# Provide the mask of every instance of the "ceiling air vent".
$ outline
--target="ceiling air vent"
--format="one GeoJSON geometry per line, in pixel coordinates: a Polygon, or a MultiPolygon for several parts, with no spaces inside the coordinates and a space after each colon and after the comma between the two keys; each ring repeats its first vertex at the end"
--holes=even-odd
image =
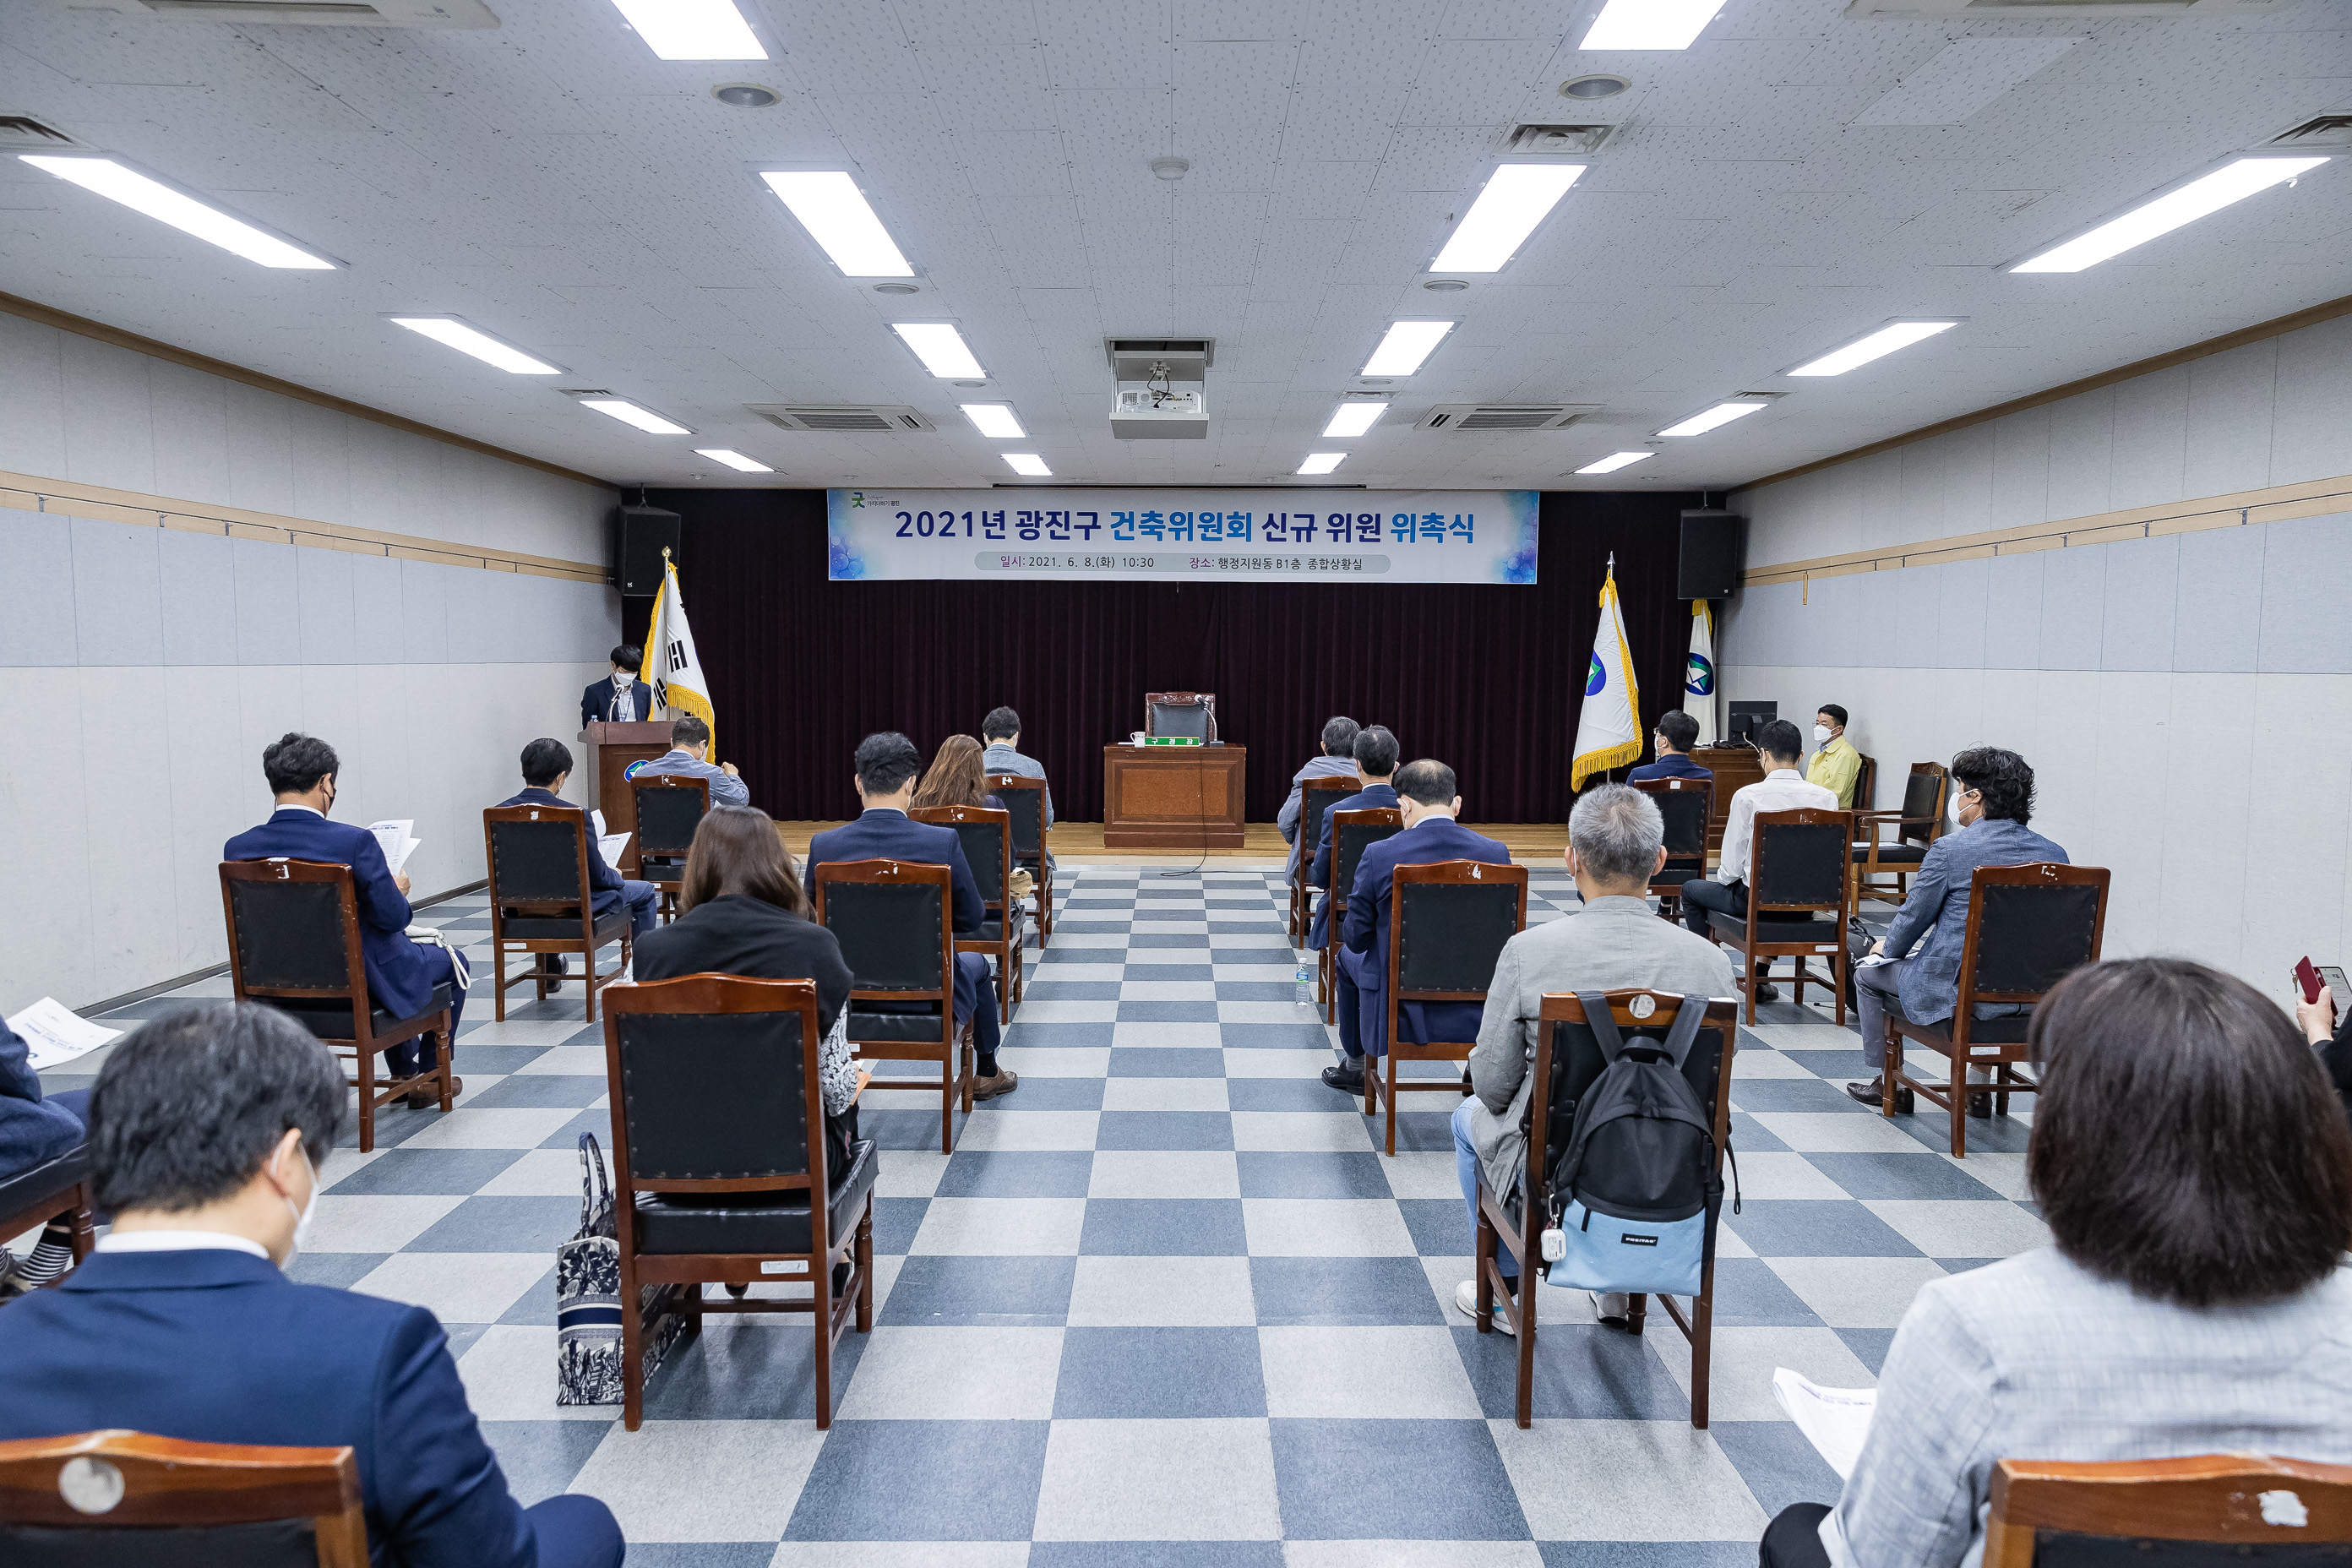
{"type": "Polygon", "coordinates": [[[1939,18],[1998,15],[2018,18],[2179,17],[2221,18],[2265,16],[2284,11],[2294,0],[1851,0],[1844,14],[1851,18],[1939,18]]]}
{"type": "Polygon", "coordinates": [[[1419,422],[1420,429],[1444,432],[1509,432],[1561,429],[1600,410],[1600,405],[1493,405],[1465,404],[1436,405],[1419,422]]]}
{"type": "Polygon", "coordinates": [[[2271,139],[2265,146],[2297,150],[2307,148],[2333,149],[2352,147],[2352,114],[2318,116],[2271,139]]]}
{"type": "Polygon", "coordinates": [[[1515,128],[1507,141],[1507,150],[1517,154],[1587,155],[1598,151],[1616,127],[1603,123],[1523,123],[1515,128]]]}
{"type": "Polygon", "coordinates": [[[66,151],[76,147],[75,140],[65,133],[29,117],[0,114],[0,153],[21,153],[66,151]]]}
{"type": "Polygon", "coordinates": [[[785,430],[829,433],[909,433],[935,431],[935,426],[909,405],[814,405],[771,404],[745,405],[748,411],[785,430]]]}
{"type": "Polygon", "coordinates": [[[485,29],[499,27],[499,19],[481,0],[54,0],[71,10],[104,12],[124,16],[243,24],[362,26],[382,28],[444,28],[485,29]]]}

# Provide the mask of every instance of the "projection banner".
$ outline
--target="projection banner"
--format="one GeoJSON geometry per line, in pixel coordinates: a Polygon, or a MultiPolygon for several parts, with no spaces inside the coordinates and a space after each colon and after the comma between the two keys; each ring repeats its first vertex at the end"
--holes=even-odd
{"type": "Polygon", "coordinates": [[[1056,488],[1050,489],[829,489],[829,575],[833,580],[998,579],[1347,580],[1366,582],[1533,584],[1536,581],[1538,496],[1536,491],[1304,491],[1056,488]]]}

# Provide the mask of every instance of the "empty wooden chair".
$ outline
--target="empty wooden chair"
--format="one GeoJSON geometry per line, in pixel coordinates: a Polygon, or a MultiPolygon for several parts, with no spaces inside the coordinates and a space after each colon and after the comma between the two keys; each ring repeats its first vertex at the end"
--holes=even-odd
{"type": "Polygon", "coordinates": [[[357,1098],[361,1152],[373,1152],[375,1110],[390,1100],[422,1089],[434,1091],[444,1112],[452,1109],[452,994],[447,984],[436,986],[424,1011],[403,1020],[374,1005],[367,989],[354,886],[349,866],[281,858],[222,862],[219,867],[228,938],[230,977],[236,1000],[264,1003],[286,1011],[351,1064],[357,1098]],[[433,1068],[407,1077],[378,1080],[377,1056],[420,1035],[432,1035],[436,1045],[433,1068]]]}
{"type": "Polygon", "coordinates": [[[1850,909],[1846,851],[1853,834],[1852,813],[1821,808],[1757,814],[1750,863],[1748,911],[1744,918],[1717,911],[1709,919],[1712,937],[1740,953],[1737,968],[1745,1003],[1744,1023],[1755,1023],[1755,962],[1788,956],[1794,960],[1793,999],[1801,1005],[1807,980],[1830,986],[1835,995],[1837,1023],[1844,1024],[1847,954],[1843,935],[1850,909]],[[1831,967],[1827,977],[1811,970],[1809,960],[1826,956],[1831,967]]]}
{"type": "Polygon", "coordinates": [[[953,1016],[956,950],[952,928],[951,871],[950,867],[886,859],[821,863],[810,875],[810,889],[818,921],[833,931],[855,978],[847,1031],[864,1058],[937,1062],[938,1078],[875,1077],[868,1089],[937,1091],[940,1096],[941,1152],[953,1152],[953,1114],[972,1110],[974,1055],[970,1020],[959,1030],[953,1016]]]}
{"type": "Polygon", "coordinates": [[[1348,894],[1365,848],[1402,830],[1401,813],[1395,808],[1378,807],[1328,813],[1332,832],[1330,887],[1325,896],[1328,908],[1325,940],[1318,952],[1318,984],[1328,1024],[1336,1023],[1337,965],[1348,894]]]}
{"type": "Polygon", "coordinates": [[[1715,797],[1713,780],[1679,777],[1634,781],[1632,786],[1650,795],[1664,821],[1664,847],[1669,856],[1664,867],[1650,880],[1650,891],[1660,899],[1660,916],[1672,921],[1679,918],[1682,883],[1708,876],[1708,839],[1715,797]]]}
{"type": "Polygon", "coordinates": [[[139,1565],[159,1563],[236,1564],[236,1568],[368,1568],[370,1560],[357,1459],[352,1447],[267,1447],[196,1442],[115,1428],[58,1436],[0,1442],[0,1562],[23,1564],[139,1565]]]}
{"type": "Polygon", "coordinates": [[[68,1220],[71,1229],[69,1247],[73,1263],[78,1264],[90,1252],[94,1240],[89,1194],[89,1169],[87,1145],[78,1145],[68,1152],[0,1181],[0,1238],[16,1237],[60,1217],[68,1220]]]}
{"type": "Polygon", "coordinates": [[[814,1330],[815,1425],[826,1429],[832,1418],[831,1354],[853,1312],[858,1332],[872,1329],[872,1191],[878,1164],[873,1140],[853,1142],[846,1171],[829,1171],[821,1088],[819,1011],[814,983],[703,973],[621,988],[608,996],[605,1039],[612,1115],[619,1259],[625,1426],[635,1431],[642,1422],[645,1345],[668,1312],[683,1312],[690,1333],[706,1312],[810,1311],[814,1330]],[[706,1299],[703,1285],[808,1283],[809,1300],[706,1299]],[[836,1291],[832,1272],[844,1260],[852,1264],[850,1279],[836,1291]]]}
{"type": "Polygon", "coordinates": [[[911,808],[908,814],[913,820],[952,826],[957,832],[988,916],[977,931],[954,935],[957,952],[978,952],[995,959],[1001,1024],[1010,1025],[1013,1009],[1025,990],[1025,968],[1023,953],[1026,933],[1023,910],[1008,892],[1014,860],[1009,810],[955,805],[911,808]]]}
{"type": "Polygon", "coordinates": [[[1399,1061],[1466,1061],[1476,1042],[1474,1038],[1415,1044],[1399,1039],[1398,1013],[1405,1002],[1484,1002],[1502,947],[1524,928],[1529,874],[1526,867],[1461,860],[1395,867],[1392,889],[1384,1017],[1361,1021],[1361,1028],[1386,1030],[1385,1059],[1365,1062],[1365,1114],[1386,1106],[1385,1152],[1396,1153],[1397,1098],[1401,1092],[1465,1093],[1461,1079],[1400,1078],[1399,1061]]]}
{"type": "Polygon", "coordinates": [[[507,990],[512,985],[535,983],[538,999],[546,1000],[551,982],[563,978],[535,964],[509,982],[505,972],[509,956],[581,953],[586,1022],[595,1021],[597,990],[625,975],[633,955],[633,930],[625,905],[618,903],[602,918],[595,916],[587,855],[588,817],[578,808],[527,805],[487,808],[483,814],[493,943],[495,1017],[504,1022],[507,990]],[[622,949],[617,965],[600,973],[595,954],[616,941],[622,949]]]}
{"type": "Polygon", "coordinates": [[[2145,1560],[2169,1568],[2235,1568],[2246,1562],[2318,1563],[2352,1557],[2352,1468],[2253,1454],[2227,1453],[2150,1460],[2089,1462],[2001,1459],[1993,1473],[1981,1568],[2090,1568],[2145,1560]]]}
{"type": "Polygon", "coordinates": [[[1287,921],[1292,945],[1304,948],[1309,932],[1312,888],[1307,881],[1325,813],[1339,801],[1361,790],[1360,781],[1351,776],[1309,778],[1301,784],[1301,809],[1297,824],[1297,862],[1289,878],[1290,902],[1287,921]]]}
{"type": "Polygon", "coordinates": [[[665,921],[675,917],[686,859],[701,820],[709,809],[709,782],[706,778],[672,774],[652,774],[629,781],[636,816],[635,846],[638,878],[660,889],[660,914],[665,921]]]}
{"type": "MultiPolygon", "coordinates": [[[[1497,1302],[1507,1314],[1517,1338],[1517,1364],[1515,1423],[1524,1429],[1531,1425],[1541,1234],[1549,1221],[1549,1178],[1573,1125],[1577,1103],[1608,1065],[1579,998],[1571,994],[1546,994],[1541,1003],[1521,1189],[1507,1203],[1480,1178],[1475,1247],[1479,1332],[1489,1332],[1497,1302]],[[1517,1264],[1518,1291],[1506,1290],[1497,1249],[1507,1250],[1517,1264]]],[[[1680,1069],[1703,1105],[1712,1108],[1717,1185],[1729,1137],[1731,1059],[1736,1050],[1738,1004],[1731,998],[1684,997],[1675,994],[1630,988],[1601,993],[1629,1048],[1638,1037],[1663,1040],[1685,1003],[1706,1008],[1697,1036],[1680,1069]]],[[[1699,1289],[1686,1311],[1669,1295],[1658,1299],[1691,1346],[1691,1421],[1696,1429],[1707,1426],[1711,1354],[1712,1300],[1717,1212],[1708,1213],[1699,1289]]],[[[1629,1327],[1638,1335],[1645,1324],[1646,1297],[1629,1297],[1629,1327]]]]}
{"type": "Polygon", "coordinates": [[[1882,1112],[1892,1117],[1899,1092],[1908,1088],[1948,1112],[1950,1153],[1965,1158],[1966,1068],[1990,1067],[1995,1079],[1974,1091],[1993,1094],[1996,1113],[2006,1115],[2010,1094],[2038,1092],[2039,1081],[2016,1070],[2032,1059],[2027,1039],[2032,1006],[2072,970],[2098,961],[2110,876],[2108,869],[2043,862],[2012,867],[1979,867],[1973,872],[1954,1013],[1947,1019],[1922,1025],[1903,1016],[1898,997],[1887,997],[1885,1041],[1864,1041],[1864,1051],[1883,1050],[1882,1112]],[[1945,1057],[1948,1070],[1944,1085],[1924,1083],[1903,1071],[1906,1039],[1945,1057]],[[1975,1016],[1976,1006],[2007,1005],[2021,1010],[1984,1019],[1975,1016]]]}
{"type": "Polygon", "coordinates": [[[1054,923],[1052,863],[1045,844],[1044,805],[1047,782],[1024,775],[999,773],[986,775],[985,789],[1002,800],[1010,817],[1014,865],[1031,871],[1035,889],[1038,936],[1041,952],[1049,940],[1054,923]]]}
{"type": "Polygon", "coordinates": [[[1949,783],[1946,769],[1939,763],[1927,762],[1913,764],[1906,781],[1902,809],[1895,812],[1857,812],[1855,838],[1851,853],[1855,903],[1865,898],[1900,905],[1907,898],[1909,879],[1946,826],[1945,811],[1949,783]],[[1891,875],[1893,885],[1872,879],[1891,875]]]}

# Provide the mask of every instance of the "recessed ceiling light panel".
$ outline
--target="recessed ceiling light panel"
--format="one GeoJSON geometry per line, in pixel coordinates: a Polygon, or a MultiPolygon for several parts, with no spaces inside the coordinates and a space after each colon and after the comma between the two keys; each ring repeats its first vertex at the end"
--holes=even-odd
{"type": "Polygon", "coordinates": [[[1647,450],[1630,450],[1614,453],[1573,471],[1580,475],[1600,475],[1608,474],[1656,456],[1654,452],[1647,450]]]}
{"type": "Polygon", "coordinates": [[[1002,458],[1013,471],[1025,477],[1051,477],[1052,470],[1039,455],[1033,453],[1003,453],[1002,458]]]}
{"type": "Polygon", "coordinates": [[[931,375],[943,379],[969,378],[985,380],[987,374],[968,348],[954,324],[943,322],[893,322],[892,329],[919,358],[931,375]]]}
{"type": "Polygon", "coordinates": [[[911,278],[914,271],[848,173],[840,171],[762,171],[760,177],[783,203],[845,277],[911,278]]]}
{"type": "Polygon", "coordinates": [[[1382,398],[1353,398],[1339,403],[1321,433],[1324,439],[1343,439],[1359,437],[1367,433],[1385,414],[1389,404],[1382,398]]]}
{"type": "Polygon", "coordinates": [[[387,321],[511,374],[538,375],[563,374],[561,368],[486,333],[454,316],[391,315],[387,321]]]}
{"type": "Polygon", "coordinates": [[[2081,235],[2009,268],[2015,273],[2078,272],[2309,171],[2329,161],[2326,157],[2247,156],[2237,159],[2102,223],[2081,235]]]}
{"type": "Polygon", "coordinates": [[[1769,406],[1770,398],[1744,396],[1721,402],[1702,412],[1656,432],[1661,437],[1685,437],[1702,435],[1769,406]]]}
{"type": "Polygon", "coordinates": [[[1392,323],[1359,374],[1365,377],[1393,377],[1412,375],[1454,324],[1452,321],[1399,321],[1392,323]]]}
{"type": "Polygon", "coordinates": [[[1721,8],[1726,0],[1609,0],[1578,47],[1583,50],[1686,50],[1721,8]]]}
{"type": "Polygon", "coordinates": [[[1501,269],[1588,167],[1579,163],[1507,163],[1496,168],[1430,267],[1429,271],[1495,272],[1501,269]]]}
{"type": "Polygon", "coordinates": [[[771,473],[775,471],[772,468],[733,449],[726,448],[697,448],[697,454],[720,463],[728,468],[743,472],[771,473]]]}
{"type": "Polygon", "coordinates": [[[731,0],[613,0],[624,17],[656,57],[665,60],[748,60],[770,58],[731,0]]]}
{"type": "Polygon", "coordinates": [[[992,439],[1024,438],[1027,434],[1010,404],[1003,403],[966,403],[960,405],[966,417],[979,433],[992,439]]]}
{"type": "Polygon", "coordinates": [[[1308,455],[1295,473],[1301,476],[1318,476],[1332,473],[1344,460],[1348,454],[1341,452],[1320,452],[1308,455]]]}
{"type": "Polygon", "coordinates": [[[576,398],[580,405],[614,418],[646,433],[666,436],[687,436],[692,433],[688,428],[629,400],[606,395],[597,395],[576,398]]]}
{"type": "Polygon", "coordinates": [[[272,268],[331,270],[339,264],[111,158],[22,153],[22,161],[257,264],[272,268]]]}
{"type": "Polygon", "coordinates": [[[1904,321],[1890,323],[1855,341],[1791,369],[1786,374],[1800,377],[1823,377],[1842,374],[1960,324],[1956,319],[1904,321]]]}

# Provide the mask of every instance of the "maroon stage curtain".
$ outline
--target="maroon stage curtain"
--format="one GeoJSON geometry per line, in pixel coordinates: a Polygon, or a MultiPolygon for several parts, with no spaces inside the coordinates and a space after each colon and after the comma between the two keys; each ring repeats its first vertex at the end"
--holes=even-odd
{"type": "MultiPolygon", "coordinates": [[[[683,515],[679,573],[717,711],[719,752],[745,773],[754,803],[780,819],[839,819],[856,814],[850,758],[865,733],[897,728],[929,755],[951,732],[975,734],[992,707],[1009,704],[1023,716],[1023,749],[1048,768],[1058,817],[1101,819],[1101,747],[1140,727],[1146,690],[1215,691],[1222,737],[1249,748],[1247,817],[1271,822],[1328,715],[1389,725],[1408,758],[1436,757],[1457,770],[1467,821],[1559,822],[1568,814],[1570,754],[1607,557],[1613,552],[1646,725],[1680,702],[1690,620],[1688,603],[1675,597],[1679,510],[1702,504],[1695,493],[1559,492],[1542,496],[1538,585],[1104,582],[828,581],[823,490],[650,490],[648,501],[683,515]]],[[[650,601],[630,601],[625,625],[639,637],[650,601]]]]}

